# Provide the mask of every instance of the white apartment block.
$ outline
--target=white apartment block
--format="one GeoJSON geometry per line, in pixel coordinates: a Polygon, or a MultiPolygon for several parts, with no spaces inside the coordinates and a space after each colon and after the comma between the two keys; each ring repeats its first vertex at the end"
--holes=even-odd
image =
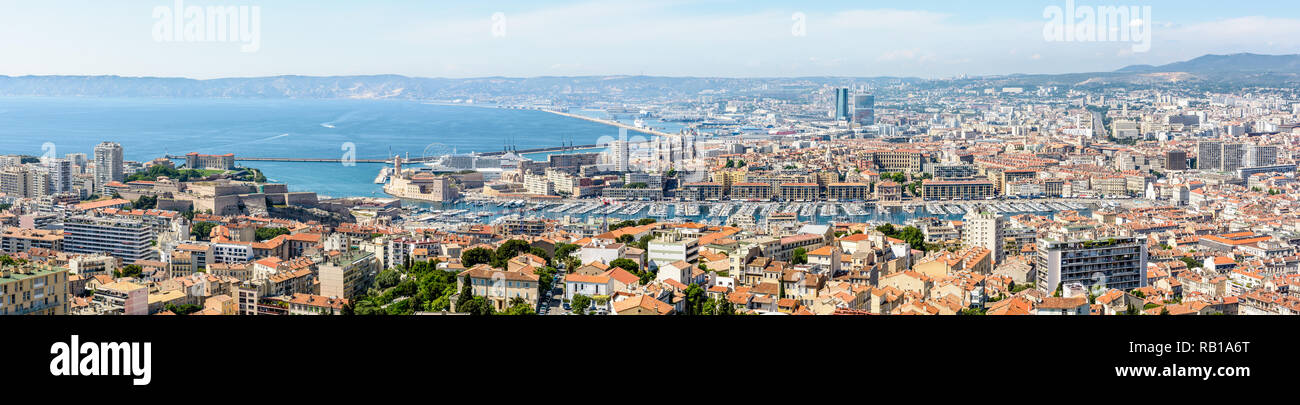
{"type": "Polygon", "coordinates": [[[1000,263],[1004,260],[1002,230],[1005,226],[1004,220],[999,214],[980,210],[972,210],[963,217],[964,223],[962,231],[962,240],[963,246],[977,246],[986,248],[993,253],[994,264],[1000,263]]]}
{"type": "Polygon", "coordinates": [[[103,253],[122,259],[124,263],[132,263],[143,260],[158,260],[158,253],[154,246],[156,234],[151,227],[140,221],[106,217],[80,216],[67,220],[64,225],[65,235],[64,245],[66,250],[71,253],[92,254],[103,253]]]}

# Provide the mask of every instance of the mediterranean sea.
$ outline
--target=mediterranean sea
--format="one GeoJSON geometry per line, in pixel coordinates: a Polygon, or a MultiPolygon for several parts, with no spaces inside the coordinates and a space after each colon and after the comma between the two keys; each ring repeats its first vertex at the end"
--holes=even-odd
{"type": "MultiPolygon", "coordinates": [[[[167,155],[235,153],[237,157],[279,157],[340,159],[352,150],[356,159],[384,159],[392,154],[411,155],[502,151],[508,144],[519,150],[557,146],[570,142],[577,145],[595,144],[600,136],[618,137],[617,127],[531,110],[507,109],[485,106],[429,104],[411,101],[369,100],[128,98],[0,97],[0,154],[46,155],[47,142],[54,147],[54,157],[73,153],[91,154],[95,145],[106,140],[122,144],[127,160],[146,161],[167,155]]],[[[336,163],[256,162],[238,162],[242,166],[259,168],[273,181],[289,184],[292,191],[313,191],[325,197],[383,196],[380,186],[372,183],[382,164],[361,162],[351,167],[336,163]]],[[[545,154],[526,156],[545,160],[545,154]]]]}

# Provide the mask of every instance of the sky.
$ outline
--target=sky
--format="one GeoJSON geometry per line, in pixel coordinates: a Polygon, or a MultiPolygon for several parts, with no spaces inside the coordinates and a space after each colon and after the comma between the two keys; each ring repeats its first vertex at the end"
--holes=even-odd
{"type": "Polygon", "coordinates": [[[290,74],[311,76],[393,74],[421,77],[640,75],[713,77],[888,76],[939,78],[966,75],[1111,71],[1132,64],[1165,64],[1204,55],[1246,52],[1270,54],[1300,54],[1300,1],[1180,1],[1076,0],[1074,6],[1150,6],[1150,15],[1139,12],[1127,26],[1150,29],[1150,50],[1138,50],[1134,41],[1058,41],[1045,38],[1051,7],[1066,9],[1067,1],[892,1],[657,0],[491,1],[182,0],[180,10],[225,6],[256,7],[260,20],[238,19],[254,28],[247,37],[207,42],[180,34],[191,19],[181,18],[181,25],[157,12],[178,10],[176,0],[0,0],[0,75],[104,75],[208,78],[268,76],[290,74]]]}

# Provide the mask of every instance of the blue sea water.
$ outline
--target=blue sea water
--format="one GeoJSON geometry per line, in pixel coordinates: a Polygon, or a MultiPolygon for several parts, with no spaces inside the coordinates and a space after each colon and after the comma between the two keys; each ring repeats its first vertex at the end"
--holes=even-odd
{"type": "MultiPolygon", "coordinates": [[[[102,98],[0,97],[0,154],[45,155],[42,144],[53,143],[56,157],[71,153],[92,153],[93,147],[104,140],[122,143],[127,160],[145,161],[168,155],[182,155],[189,152],[212,154],[232,153],[242,157],[267,157],[342,158],[352,146],[357,159],[383,159],[391,153],[416,157],[431,154],[501,151],[508,144],[520,149],[560,146],[562,142],[593,144],[602,136],[617,137],[618,131],[614,127],[537,111],[382,100],[102,98]]],[[[372,182],[382,165],[362,163],[351,166],[333,163],[241,162],[244,166],[261,168],[269,178],[285,183],[294,191],[313,191],[325,196],[371,196],[381,189],[372,182]]],[[[545,159],[545,154],[528,157],[545,159]]]]}

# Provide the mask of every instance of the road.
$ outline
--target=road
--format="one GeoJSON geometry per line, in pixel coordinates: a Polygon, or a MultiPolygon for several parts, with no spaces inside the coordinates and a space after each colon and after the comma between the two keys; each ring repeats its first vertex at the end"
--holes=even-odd
{"type": "Polygon", "coordinates": [[[560,293],[555,293],[556,286],[563,287],[564,272],[557,273],[550,289],[547,290],[547,295],[543,298],[546,309],[543,313],[539,307],[539,315],[564,315],[570,312],[563,309],[563,298],[562,287],[560,293]]]}

